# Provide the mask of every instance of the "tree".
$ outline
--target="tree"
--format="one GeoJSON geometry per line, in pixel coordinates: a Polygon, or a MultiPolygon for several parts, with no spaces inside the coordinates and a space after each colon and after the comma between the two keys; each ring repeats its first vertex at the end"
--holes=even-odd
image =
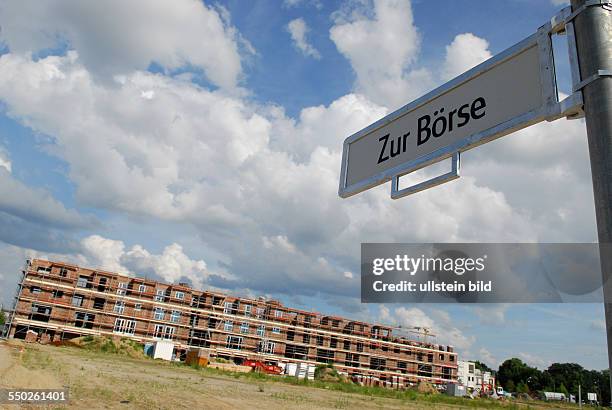
{"type": "Polygon", "coordinates": [[[528,386],[531,391],[552,391],[554,383],[552,376],[546,371],[540,372],[542,371],[537,371],[530,377],[526,381],[528,386]]]}
{"type": "Polygon", "coordinates": [[[569,394],[569,393],[567,389],[563,383],[562,382],[558,389],[558,392],[561,393],[565,394],[566,398],[569,394]]]}
{"type": "Polygon", "coordinates": [[[522,382],[517,385],[516,390],[517,393],[529,393],[529,387],[524,383],[522,382]]]}
{"type": "Polygon", "coordinates": [[[493,374],[495,372],[485,364],[477,360],[477,361],[474,362],[475,367],[483,372],[489,372],[493,374]]]}
{"type": "Polygon", "coordinates": [[[578,386],[580,383],[584,389],[589,387],[586,382],[590,379],[588,372],[579,365],[574,363],[553,363],[545,372],[549,374],[553,379],[554,385],[559,386],[562,384],[565,386],[569,393],[577,395],[578,391],[578,386]]]}
{"type": "Polygon", "coordinates": [[[598,372],[598,376],[595,383],[594,388],[594,392],[600,392],[601,394],[600,403],[605,404],[610,403],[611,399],[611,394],[609,381],[610,379],[610,373],[608,369],[598,372]]]}
{"type": "Polygon", "coordinates": [[[601,403],[610,403],[609,370],[598,371],[594,370],[587,370],[574,363],[553,363],[548,369],[541,371],[526,364],[516,357],[505,361],[501,364],[497,373],[497,381],[508,391],[522,392],[526,389],[531,392],[544,391],[555,391],[577,396],[579,384],[582,388],[583,395],[589,392],[597,393],[601,403]]]}
{"type": "Polygon", "coordinates": [[[513,387],[518,386],[519,382],[529,386],[531,382],[540,379],[541,372],[538,369],[530,367],[521,360],[517,358],[513,358],[505,361],[500,365],[497,377],[502,386],[505,386],[507,390],[512,391],[507,387],[509,382],[511,381],[513,387]]]}
{"type": "Polygon", "coordinates": [[[505,361],[500,365],[498,373],[498,379],[501,384],[505,386],[508,381],[512,381],[519,380],[523,371],[526,366],[520,359],[516,358],[512,358],[505,361]]]}
{"type": "Polygon", "coordinates": [[[4,311],[0,310],[0,326],[2,326],[6,323],[6,319],[4,311]]]}

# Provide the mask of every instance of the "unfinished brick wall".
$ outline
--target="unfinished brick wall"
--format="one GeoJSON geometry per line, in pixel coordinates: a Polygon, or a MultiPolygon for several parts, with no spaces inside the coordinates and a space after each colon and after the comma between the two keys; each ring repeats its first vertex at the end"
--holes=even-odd
{"type": "Polygon", "coordinates": [[[138,277],[132,277],[45,260],[32,260],[24,277],[12,327],[15,337],[24,337],[27,329],[45,330],[54,339],[93,334],[126,336],[142,342],[150,342],[160,339],[173,339],[178,349],[185,350],[192,346],[210,349],[210,354],[237,359],[253,359],[280,362],[330,363],[346,374],[384,381],[401,379],[404,383],[428,380],[438,384],[457,379],[457,356],[450,347],[424,343],[394,336],[390,327],[289,308],[274,300],[240,298],[208,291],[195,290],[184,284],[168,284],[138,277]]]}

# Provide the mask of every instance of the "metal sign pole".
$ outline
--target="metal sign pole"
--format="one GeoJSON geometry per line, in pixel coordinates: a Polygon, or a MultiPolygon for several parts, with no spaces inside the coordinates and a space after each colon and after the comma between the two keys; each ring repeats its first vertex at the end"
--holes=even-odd
{"type": "MultiPolygon", "coordinates": [[[[608,284],[612,276],[612,254],[609,247],[612,242],[612,70],[612,3],[601,0],[572,0],[571,4],[574,17],[574,27],[581,83],[577,85],[582,90],[593,186],[604,289],[604,302],[608,348],[609,365],[612,369],[612,287],[608,284]]],[[[609,382],[612,388],[612,377],[609,382]]]]}

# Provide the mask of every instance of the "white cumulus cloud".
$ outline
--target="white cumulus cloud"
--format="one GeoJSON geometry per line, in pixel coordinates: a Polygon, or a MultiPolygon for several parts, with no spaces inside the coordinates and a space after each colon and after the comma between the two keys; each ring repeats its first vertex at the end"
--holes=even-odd
{"type": "Polygon", "coordinates": [[[446,54],[442,72],[442,77],[447,80],[457,76],[486,60],[490,58],[492,55],[488,48],[489,44],[486,40],[476,36],[471,33],[464,33],[456,36],[451,44],[446,47],[446,54]]]}
{"type": "Polygon", "coordinates": [[[121,259],[125,252],[125,246],[122,241],[105,238],[99,235],[91,235],[81,240],[83,254],[93,266],[106,270],[119,273],[127,273],[129,270],[121,264],[121,259]]]}
{"type": "Polygon", "coordinates": [[[318,59],[322,58],[319,51],[310,44],[306,38],[309,31],[309,29],[306,23],[303,18],[296,18],[288,23],[287,30],[290,34],[292,40],[295,47],[302,52],[305,56],[309,56],[318,59]]]}
{"type": "MultiPolygon", "coordinates": [[[[133,275],[153,277],[169,283],[176,283],[182,280],[187,280],[198,289],[202,289],[209,278],[210,273],[204,260],[199,259],[195,260],[186,255],[181,244],[173,243],[165,247],[160,254],[153,254],[142,246],[137,244],[127,250],[123,241],[110,239],[97,235],[92,235],[82,239],[81,243],[82,247],[80,260],[88,264],[110,271],[133,275]]],[[[226,275],[217,273],[217,275],[231,277],[226,275]]]]}
{"type": "Polygon", "coordinates": [[[10,174],[12,171],[12,164],[10,158],[8,154],[4,148],[0,146],[0,167],[5,168],[10,174]]]}
{"type": "Polygon", "coordinates": [[[161,254],[157,255],[152,254],[138,244],[133,247],[122,256],[122,260],[126,265],[131,267],[134,272],[142,274],[143,273],[152,272],[165,281],[175,283],[186,278],[191,281],[192,285],[198,289],[202,289],[209,276],[206,263],[202,260],[193,260],[185,254],[181,245],[175,243],[166,246],[161,254]]]}
{"type": "Polygon", "coordinates": [[[533,238],[533,229],[527,217],[509,206],[504,194],[478,184],[473,176],[415,197],[408,201],[390,201],[386,185],[345,201],[337,196],[342,139],[388,112],[362,95],[348,94],[327,105],[303,109],[297,121],[289,118],[278,108],[260,106],[179,80],[137,71],[110,87],[97,82],[82,64],[74,51],[63,57],[52,56],[35,61],[19,55],[8,54],[0,57],[0,93],[10,115],[37,131],[54,136],[55,152],[69,164],[69,177],[75,185],[76,198],[84,204],[120,212],[188,223],[197,228],[200,238],[213,249],[225,255],[232,271],[244,277],[247,286],[291,292],[317,292],[323,280],[334,284],[330,289],[348,294],[355,289],[345,287],[344,272],[355,270],[358,263],[358,245],[365,236],[373,241],[472,240],[533,238]],[[142,90],[154,90],[154,99],[142,99],[142,90]],[[405,219],[407,214],[419,214],[420,218],[405,219]],[[70,122],[64,115],[71,106],[70,122]],[[318,260],[322,256],[329,262],[322,265],[318,260]],[[285,246],[275,238],[286,238],[285,246]],[[474,208],[474,202],[488,205],[474,208]],[[278,281],[279,274],[289,280],[278,281]]]}
{"type": "Polygon", "coordinates": [[[432,85],[431,73],[426,70],[411,67],[416,60],[420,46],[421,38],[415,25],[410,2],[401,0],[374,0],[373,10],[358,7],[340,11],[335,14],[335,24],[330,31],[330,37],[340,52],[349,60],[356,75],[356,90],[363,93],[374,102],[392,109],[402,105],[419,96],[432,85]]]}
{"type": "Polygon", "coordinates": [[[0,6],[1,41],[7,44],[13,53],[26,53],[59,46],[63,40],[81,56],[82,61],[89,71],[104,77],[128,73],[135,69],[145,69],[152,63],[157,63],[170,70],[190,65],[203,69],[210,81],[220,87],[234,88],[241,77],[240,38],[235,29],[224,20],[222,13],[198,0],[175,0],[171,2],[160,0],[141,0],[129,1],[113,0],[102,2],[74,2],[66,0],[43,1],[4,1],[0,6]]]}
{"type": "Polygon", "coordinates": [[[498,368],[500,364],[499,360],[487,349],[485,348],[480,348],[478,352],[478,360],[483,363],[485,364],[490,368],[494,370],[498,368]]]}
{"type": "Polygon", "coordinates": [[[535,367],[541,369],[545,369],[549,367],[551,363],[551,361],[543,358],[537,355],[532,354],[527,352],[519,352],[518,357],[530,366],[535,367]]]}
{"type": "MultiPolygon", "coordinates": [[[[464,351],[470,348],[475,341],[475,337],[464,334],[462,330],[454,324],[449,314],[440,310],[434,309],[429,315],[422,309],[414,307],[409,308],[405,307],[399,307],[392,310],[382,304],[379,309],[379,320],[384,323],[399,327],[405,332],[421,332],[420,339],[424,340],[424,328],[430,335],[428,341],[434,343],[434,337],[440,336],[443,343],[452,345],[457,348],[464,351]]],[[[413,333],[407,333],[409,336],[413,333]]]]}

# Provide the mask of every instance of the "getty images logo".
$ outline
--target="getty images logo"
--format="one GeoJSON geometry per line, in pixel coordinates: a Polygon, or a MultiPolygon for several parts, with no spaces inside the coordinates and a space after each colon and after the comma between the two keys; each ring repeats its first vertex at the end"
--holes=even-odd
{"type": "Polygon", "coordinates": [[[485,262],[487,255],[478,258],[464,257],[453,257],[442,255],[434,257],[426,257],[423,255],[417,258],[405,255],[397,255],[393,258],[374,258],[372,265],[372,274],[379,276],[389,271],[400,272],[405,272],[412,276],[419,272],[438,272],[453,273],[460,276],[466,273],[473,272],[482,272],[485,268],[485,262]]]}

